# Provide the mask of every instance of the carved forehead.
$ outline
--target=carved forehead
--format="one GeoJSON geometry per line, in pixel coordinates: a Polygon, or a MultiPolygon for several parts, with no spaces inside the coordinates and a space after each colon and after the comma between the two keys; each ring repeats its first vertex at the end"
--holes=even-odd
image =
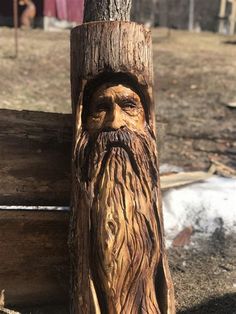
{"type": "Polygon", "coordinates": [[[91,100],[94,101],[99,98],[105,97],[109,98],[120,97],[129,97],[134,98],[140,101],[140,98],[136,91],[132,87],[127,84],[122,84],[109,82],[103,84],[96,89],[91,96],[91,100]]]}

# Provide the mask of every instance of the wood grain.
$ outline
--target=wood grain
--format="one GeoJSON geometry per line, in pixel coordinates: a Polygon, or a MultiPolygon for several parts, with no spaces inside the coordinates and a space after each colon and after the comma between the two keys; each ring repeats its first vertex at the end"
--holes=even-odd
{"type": "Polygon", "coordinates": [[[63,303],[68,304],[69,270],[68,249],[67,244],[69,220],[69,215],[68,211],[28,210],[23,209],[13,210],[6,210],[0,209],[0,216],[0,292],[5,289],[5,307],[10,308],[14,306],[27,306],[41,304],[59,304],[63,303]]]}
{"type": "Polygon", "coordinates": [[[0,205],[53,205],[55,206],[68,205],[70,201],[70,189],[71,185],[70,180],[71,149],[72,131],[72,120],[71,115],[38,112],[6,110],[0,109],[0,116],[0,205]]]}

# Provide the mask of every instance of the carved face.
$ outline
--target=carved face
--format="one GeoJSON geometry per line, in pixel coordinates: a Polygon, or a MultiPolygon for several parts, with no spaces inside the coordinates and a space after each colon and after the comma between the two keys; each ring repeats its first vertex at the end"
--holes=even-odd
{"type": "Polygon", "coordinates": [[[122,84],[116,84],[106,83],[101,85],[92,96],[91,101],[89,104],[90,108],[85,126],[90,135],[105,130],[117,130],[123,127],[126,127],[133,131],[143,132],[145,127],[145,114],[143,106],[141,102],[140,96],[130,87],[122,84]]]}
{"type": "MultiPolygon", "coordinates": [[[[73,212],[78,216],[78,229],[81,235],[76,238],[85,249],[89,242],[89,252],[86,257],[78,255],[79,264],[90,268],[90,282],[92,294],[99,309],[96,313],[166,313],[165,306],[162,296],[156,296],[155,279],[161,287],[163,274],[159,275],[159,269],[162,247],[162,237],[160,211],[158,201],[159,197],[157,157],[155,136],[145,118],[145,112],[139,95],[128,85],[111,83],[100,86],[87,101],[89,111],[84,112],[83,128],[80,128],[76,141],[75,160],[77,188],[74,197],[76,211],[73,212]],[[85,225],[89,221],[89,228],[85,225]]],[[[85,290],[82,270],[78,283],[82,295],[85,290]]],[[[86,300],[80,307],[85,308],[86,300]]]]}

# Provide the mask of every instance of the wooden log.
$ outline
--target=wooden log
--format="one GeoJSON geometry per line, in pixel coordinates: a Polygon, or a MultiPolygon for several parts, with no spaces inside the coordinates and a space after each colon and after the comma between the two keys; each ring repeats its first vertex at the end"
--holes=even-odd
{"type": "Polygon", "coordinates": [[[68,250],[67,244],[69,220],[69,215],[68,210],[48,210],[44,209],[38,210],[27,210],[24,208],[11,209],[7,208],[3,209],[1,207],[0,212],[0,292],[5,289],[5,307],[9,308],[23,306],[27,306],[41,304],[68,304],[69,271],[68,250]]]}
{"type": "Polygon", "coordinates": [[[70,115],[66,115],[51,113],[7,110],[0,109],[0,116],[0,205],[48,205],[58,206],[69,205],[70,200],[71,154],[72,120],[70,115]]]}
{"type": "MultiPolygon", "coordinates": [[[[172,283],[165,252],[163,237],[163,223],[160,193],[160,184],[155,137],[155,119],[152,95],[153,76],[151,38],[150,31],[143,26],[123,21],[85,23],[71,31],[71,75],[74,130],[72,172],[72,196],[70,238],[71,266],[71,314],[132,313],[175,314],[172,283]]],[[[123,13],[121,6],[122,0],[113,1],[101,1],[104,5],[100,7],[94,1],[90,1],[89,21],[93,21],[98,16],[105,15],[103,20],[113,19],[113,14],[109,15],[111,3],[123,13]]]]}

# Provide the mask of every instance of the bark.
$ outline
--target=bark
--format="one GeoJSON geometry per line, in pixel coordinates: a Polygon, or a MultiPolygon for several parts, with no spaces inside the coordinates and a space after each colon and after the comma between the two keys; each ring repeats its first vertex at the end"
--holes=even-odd
{"type": "Polygon", "coordinates": [[[85,0],[84,22],[99,21],[116,21],[114,20],[123,21],[130,21],[130,14],[132,2],[132,0],[114,0],[110,1],[106,0],[85,0]]]}
{"type": "Polygon", "coordinates": [[[69,213],[64,211],[40,210],[27,210],[19,208],[18,210],[0,209],[0,263],[1,267],[0,276],[0,293],[5,289],[5,302],[4,306],[7,308],[26,306],[25,307],[41,304],[68,304],[69,270],[67,239],[69,220],[69,213]]]}

